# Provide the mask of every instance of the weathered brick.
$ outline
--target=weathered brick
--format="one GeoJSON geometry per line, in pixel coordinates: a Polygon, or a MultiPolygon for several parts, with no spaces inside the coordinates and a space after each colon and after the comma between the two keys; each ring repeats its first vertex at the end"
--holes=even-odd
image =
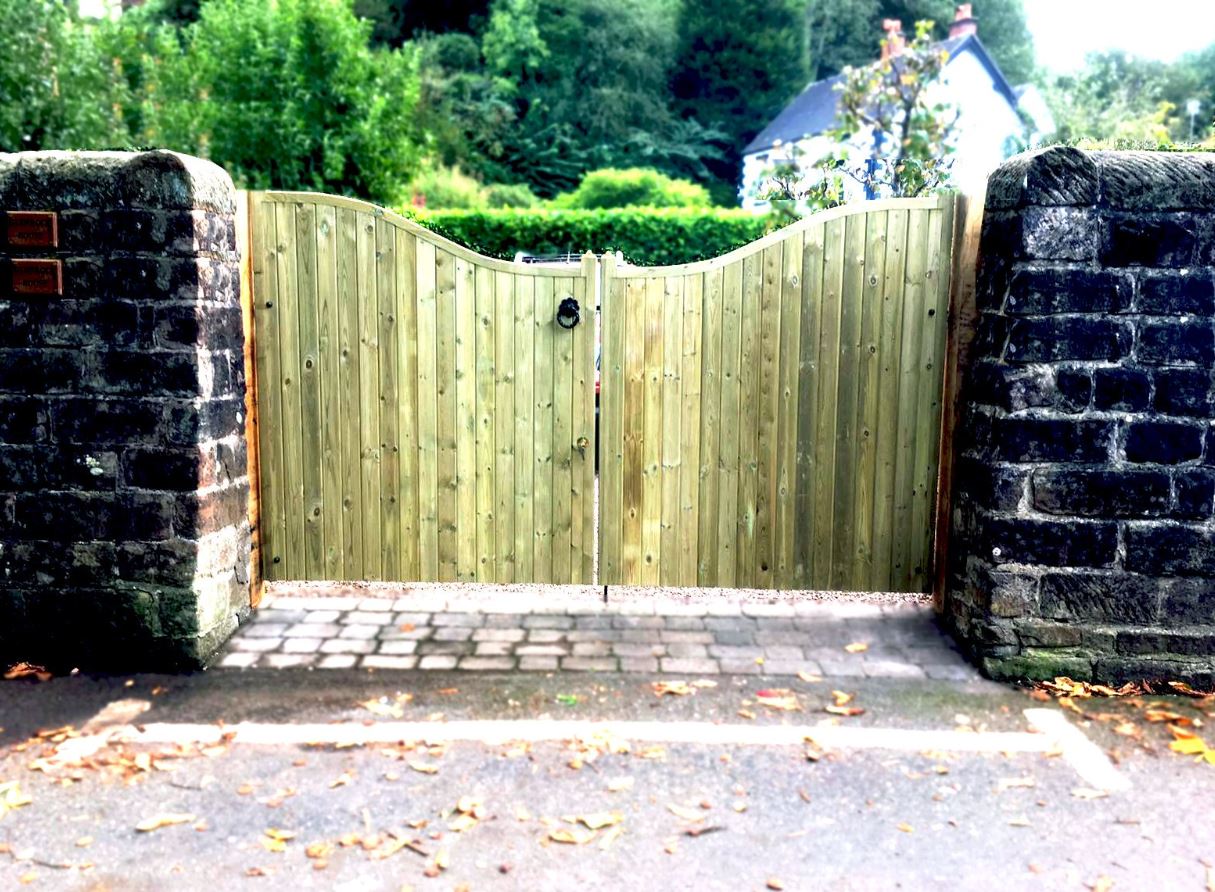
{"type": "Polygon", "coordinates": [[[1124,367],[1098,368],[1093,371],[1093,407],[1101,411],[1112,411],[1135,412],[1145,410],[1150,403],[1152,379],[1148,373],[1138,369],[1124,367]]]}
{"type": "Polygon", "coordinates": [[[1190,519],[1209,519],[1213,512],[1213,497],[1215,497],[1215,472],[1208,469],[1187,469],[1175,473],[1174,484],[1176,495],[1176,502],[1172,513],[1179,517],[1190,519]]]}
{"type": "Polygon", "coordinates": [[[1125,568],[1132,572],[1158,576],[1215,575],[1215,534],[1203,527],[1171,523],[1128,523],[1125,532],[1126,553],[1125,568]]]}
{"type": "Polygon", "coordinates": [[[1215,331],[1210,320],[1187,319],[1183,320],[1145,322],[1140,328],[1136,357],[1142,363],[1159,365],[1194,364],[1209,367],[1215,362],[1215,331]]]}
{"type": "Polygon", "coordinates": [[[984,556],[1002,564],[1034,564],[1049,566],[1102,567],[1112,564],[1116,556],[1117,532],[1115,524],[1103,522],[1049,521],[1026,518],[990,518],[984,522],[983,539],[984,556]]]}
{"type": "MultiPolygon", "coordinates": [[[[1153,623],[1159,615],[1161,587],[1157,579],[1116,572],[1102,574],[1086,573],[1047,573],[1041,579],[1040,602],[1042,615],[1055,619],[1121,623],[1153,623]]],[[[1036,645],[1049,643],[1044,641],[1035,641],[1036,645]]]]}
{"type": "Polygon", "coordinates": [[[1132,339],[1129,325],[1114,319],[1095,317],[1070,316],[1066,317],[1038,317],[1014,320],[1009,335],[1006,357],[1009,362],[1051,362],[1069,360],[1093,360],[1116,361],[1129,353],[1132,339]]]}
{"type": "Polygon", "coordinates": [[[1130,307],[1133,291],[1132,279],[1125,273],[1079,269],[1072,267],[1042,267],[1017,271],[1011,278],[1005,310],[1011,315],[1035,316],[1070,313],[1118,313],[1130,307]]]}
{"type": "Polygon", "coordinates": [[[1184,315],[1195,314],[1207,317],[1215,315],[1215,281],[1209,271],[1188,270],[1181,273],[1169,273],[1149,272],[1142,274],[1139,281],[1139,295],[1135,310],[1141,313],[1157,315],[1184,315]]]}
{"type": "Polygon", "coordinates": [[[1127,428],[1125,447],[1127,460],[1133,462],[1175,464],[1196,459],[1202,456],[1204,428],[1196,424],[1158,419],[1131,423],[1127,428]]]}
{"type": "Polygon", "coordinates": [[[1047,461],[1102,462],[1108,459],[1114,426],[1112,422],[1085,419],[1079,420],[1048,418],[1029,418],[1009,417],[992,420],[991,449],[996,460],[1011,462],[1047,461]]]}
{"type": "Polygon", "coordinates": [[[1108,267],[1142,266],[1168,268],[1180,268],[1190,266],[1196,258],[1197,230],[1192,218],[1187,215],[1125,215],[1118,215],[1109,219],[1102,243],[1100,261],[1108,267]]]}
{"type": "Polygon", "coordinates": [[[1090,260],[1096,257],[1100,242],[1100,232],[1097,222],[1096,212],[1088,209],[1064,207],[1027,207],[1022,214],[1022,236],[1021,249],[1025,257],[1049,260],[1066,260],[1079,261],[1090,260]]]}
{"type": "Polygon", "coordinates": [[[1106,469],[1079,469],[1067,467],[1052,467],[1034,471],[1031,480],[1033,505],[1038,510],[1050,514],[1086,517],[1141,517],[1167,514],[1171,501],[1171,485],[1169,475],[1161,471],[1106,469]]]}

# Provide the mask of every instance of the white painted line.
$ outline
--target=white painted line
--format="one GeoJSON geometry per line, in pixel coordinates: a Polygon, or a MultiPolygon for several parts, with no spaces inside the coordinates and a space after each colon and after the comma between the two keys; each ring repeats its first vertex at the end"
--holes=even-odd
{"type": "Polygon", "coordinates": [[[360,722],[295,724],[246,723],[224,726],[209,724],[150,724],[116,730],[123,743],[215,743],[224,740],[234,743],[260,745],[366,745],[414,741],[431,743],[468,742],[494,744],[592,739],[597,737],[643,743],[766,746],[799,746],[809,738],[825,749],[878,749],[902,751],[942,751],[984,753],[1043,753],[1055,748],[1057,741],[1045,735],[1025,732],[971,732],[816,725],[810,726],[715,724],[694,722],[578,721],[521,720],[517,721],[471,720],[440,722],[379,722],[368,725],[360,722]]]}
{"type": "Polygon", "coordinates": [[[1113,792],[1126,791],[1132,787],[1128,778],[1118,771],[1109,757],[1061,712],[1053,709],[1032,708],[1023,710],[1032,727],[1040,731],[1054,743],[1064,758],[1086,783],[1096,789],[1113,792]]]}

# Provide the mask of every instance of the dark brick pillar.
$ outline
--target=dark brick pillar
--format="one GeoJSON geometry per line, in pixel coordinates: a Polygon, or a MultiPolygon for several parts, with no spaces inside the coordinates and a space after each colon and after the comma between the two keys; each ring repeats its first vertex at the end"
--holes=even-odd
{"type": "Polygon", "coordinates": [[[187,668],[203,664],[249,611],[247,494],[248,483],[243,425],[242,341],[232,182],[222,170],[206,162],[165,152],[144,153],[32,153],[0,156],[0,209],[59,212],[59,249],[24,252],[0,247],[0,263],[19,256],[58,257],[64,264],[64,294],[60,297],[12,295],[5,274],[0,303],[0,662],[25,659],[61,668],[112,669],[187,668]]]}
{"type": "Polygon", "coordinates": [[[1215,155],[1091,152],[1059,148],[1012,159],[991,178],[982,238],[978,299],[980,325],[955,448],[958,455],[946,620],[992,676],[1040,678],[1060,674],[1109,681],[1154,677],[1187,678],[1209,685],[1215,677],[1215,439],[1212,376],[1215,354],[1215,155]]]}

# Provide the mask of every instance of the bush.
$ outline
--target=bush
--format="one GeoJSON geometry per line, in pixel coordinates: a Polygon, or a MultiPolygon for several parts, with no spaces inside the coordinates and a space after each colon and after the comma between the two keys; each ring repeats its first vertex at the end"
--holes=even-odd
{"type": "Polygon", "coordinates": [[[514,208],[518,209],[539,207],[541,200],[524,184],[491,184],[485,188],[485,203],[487,207],[495,209],[514,208]]]}
{"type": "Polygon", "coordinates": [[[604,169],[587,173],[576,189],[554,199],[554,207],[589,210],[634,207],[675,208],[707,208],[711,205],[709,193],[705,188],[687,180],[672,178],[653,170],[635,168],[631,169],[604,169]]]}
{"type": "Polygon", "coordinates": [[[463,172],[457,167],[435,167],[427,165],[405,188],[405,199],[416,207],[426,209],[472,209],[484,207],[486,203],[481,183],[463,172]]]}
{"type": "Polygon", "coordinates": [[[519,251],[538,254],[621,251],[627,261],[639,265],[671,265],[712,258],[742,246],[766,234],[769,220],[743,211],[695,211],[668,209],[660,210],[588,211],[522,210],[428,212],[416,215],[419,223],[448,238],[489,256],[510,260],[519,251]]]}

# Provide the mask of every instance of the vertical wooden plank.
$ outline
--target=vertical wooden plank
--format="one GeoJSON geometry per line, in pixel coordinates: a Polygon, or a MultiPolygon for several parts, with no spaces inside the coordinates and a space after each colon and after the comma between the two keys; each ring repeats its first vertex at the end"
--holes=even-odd
{"type": "MultiPolygon", "coordinates": [[[[553,323],[552,329],[553,334],[552,439],[552,581],[558,583],[570,583],[572,521],[573,463],[574,458],[572,405],[574,346],[577,329],[567,330],[553,323]]],[[[564,277],[553,280],[554,289],[553,302],[555,318],[556,308],[564,298],[573,297],[573,280],[564,277]]]]}
{"type": "Polygon", "coordinates": [[[454,581],[458,579],[457,458],[458,433],[457,418],[457,348],[456,344],[457,310],[457,262],[455,257],[446,251],[436,250],[437,371],[436,379],[438,464],[437,469],[438,503],[438,568],[440,581],[454,581]]]}
{"type": "Polygon", "coordinates": [[[382,534],[380,462],[381,458],[380,419],[380,326],[376,268],[376,233],[375,218],[361,212],[358,216],[357,247],[360,369],[359,408],[360,430],[361,485],[364,514],[363,537],[363,577],[370,580],[382,580],[382,534]]]}
{"type": "Polygon", "coordinates": [[[642,452],[642,499],[641,524],[642,546],[641,584],[658,585],[661,555],[662,489],[663,383],[663,354],[664,288],[662,278],[650,277],[645,280],[644,338],[645,354],[642,452]]]}
{"type": "Polygon", "coordinates": [[[515,349],[515,327],[514,278],[509,272],[496,271],[494,285],[495,309],[495,395],[494,432],[496,458],[495,463],[495,564],[498,583],[515,582],[515,451],[514,428],[515,424],[514,375],[516,358],[515,349]]]}
{"type": "Polygon", "coordinates": [[[856,452],[856,476],[852,510],[855,526],[855,545],[853,550],[851,576],[848,586],[850,590],[865,591],[869,586],[873,564],[874,495],[877,464],[878,407],[881,383],[878,348],[884,285],[888,214],[884,211],[871,211],[866,215],[865,248],[862,289],[863,299],[858,367],[858,386],[856,452]]]}
{"type": "Polygon", "coordinates": [[[762,394],[760,329],[762,314],[762,298],[766,251],[762,254],[752,254],[743,260],[744,275],[741,318],[740,399],[738,418],[738,497],[736,521],[736,585],[741,588],[753,587],[756,583],[755,525],[758,502],[758,464],[760,404],[764,402],[762,394]]]}
{"type": "Polygon", "coordinates": [[[298,260],[294,204],[277,202],[274,206],[278,242],[276,263],[280,305],[280,336],[279,343],[283,420],[283,439],[286,533],[282,564],[282,579],[303,579],[306,573],[305,544],[304,463],[303,453],[299,307],[298,290],[298,260]]]}
{"type": "Polygon", "coordinates": [[[393,225],[380,217],[375,222],[376,251],[375,256],[376,293],[378,301],[379,358],[380,452],[381,544],[382,579],[401,580],[401,552],[400,548],[401,522],[399,416],[397,409],[400,398],[398,384],[399,323],[396,305],[396,243],[393,225]]]}
{"type": "Polygon", "coordinates": [[[698,577],[698,550],[701,441],[699,435],[701,428],[702,397],[701,390],[702,356],[701,340],[704,275],[697,273],[685,277],[683,281],[681,383],[679,395],[681,402],[681,464],[679,470],[679,522],[678,543],[679,567],[675,584],[682,586],[696,586],[698,577]]]}
{"type": "Polygon", "coordinates": [[[848,231],[859,227],[855,217],[842,217],[825,223],[823,287],[820,339],[818,351],[819,363],[815,452],[812,587],[826,589],[832,588],[834,577],[834,545],[836,538],[836,485],[838,397],[841,378],[842,314],[848,231]]]}
{"type": "Polygon", "coordinates": [[[646,379],[647,290],[644,278],[627,278],[625,282],[624,299],[621,314],[625,316],[623,341],[624,361],[624,381],[621,420],[623,457],[622,474],[621,584],[638,585],[642,583],[643,547],[644,471],[646,379]]]}
{"type": "Polygon", "coordinates": [[[478,266],[475,271],[476,321],[475,367],[476,371],[476,479],[475,490],[476,512],[476,580],[482,582],[497,582],[497,518],[495,492],[495,457],[496,369],[496,321],[495,278],[493,269],[478,266]]]}
{"type": "Polygon", "coordinates": [[[837,394],[836,448],[835,463],[835,515],[831,586],[834,590],[849,590],[854,565],[856,538],[855,494],[858,480],[858,411],[862,326],[864,299],[866,213],[860,212],[847,218],[839,352],[839,383],[837,394]]]}
{"type": "Polygon", "coordinates": [[[252,269],[258,418],[256,442],[260,472],[260,549],[263,575],[270,580],[282,579],[282,550],[285,543],[285,504],[283,487],[282,414],[279,359],[280,309],[277,281],[277,239],[275,210],[262,193],[249,193],[249,221],[251,232],[252,269]]]}
{"type": "Polygon", "coordinates": [[[339,293],[337,279],[337,212],[333,206],[318,203],[316,225],[317,255],[318,343],[319,358],[321,443],[323,574],[319,579],[342,580],[344,548],[343,527],[341,422],[340,367],[341,358],[339,293]]]}
{"type": "Polygon", "coordinates": [[[924,319],[926,274],[928,270],[929,212],[925,210],[912,210],[909,215],[901,341],[900,345],[899,404],[895,477],[892,560],[892,581],[897,591],[907,591],[913,583],[914,545],[916,534],[913,527],[912,504],[914,499],[915,457],[919,359],[924,319]]]}
{"type": "Polygon", "coordinates": [[[360,415],[361,350],[359,344],[358,217],[352,209],[340,208],[337,212],[337,289],[339,366],[338,395],[343,408],[339,416],[341,456],[339,480],[342,511],[342,563],[344,579],[365,579],[363,551],[364,505],[362,493],[360,415]]]}
{"type": "Polygon", "coordinates": [[[519,274],[515,276],[515,354],[516,358],[514,402],[515,406],[515,515],[514,519],[516,579],[520,581],[536,581],[534,553],[535,530],[533,490],[535,470],[534,453],[536,410],[534,396],[535,320],[535,276],[519,274]]]}
{"type": "Polygon", "coordinates": [[[259,458],[259,430],[258,423],[255,315],[253,281],[254,251],[250,216],[251,210],[250,195],[246,190],[237,191],[234,227],[235,244],[239,255],[239,289],[243,343],[242,362],[245,383],[244,412],[244,433],[246,445],[249,486],[246,514],[250,529],[250,547],[248,565],[251,607],[257,607],[261,600],[264,586],[261,564],[261,520],[259,458]]]}
{"type": "Polygon", "coordinates": [[[417,349],[418,513],[419,580],[433,581],[440,580],[439,490],[438,361],[439,310],[438,305],[438,255],[433,243],[419,237],[416,243],[417,349]]]}
{"type": "Polygon", "coordinates": [[[716,585],[718,576],[718,540],[720,492],[720,459],[723,362],[723,324],[722,320],[724,271],[720,268],[704,272],[701,353],[701,381],[699,442],[700,450],[698,474],[697,584],[703,586],[716,585]]]}
{"type": "Polygon", "coordinates": [[[797,232],[789,235],[784,242],[781,281],[779,371],[777,384],[778,408],[778,425],[776,435],[777,453],[775,481],[775,509],[773,513],[773,529],[775,544],[775,566],[770,585],[777,588],[794,588],[795,529],[799,522],[795,506],[797,478],[798,439],[799,379],[804,233],[797,232]]]}
{"type": "Polygon", "coordinates": [[[455,364],[454,369],[455,405],[456,491],[455,509],[456,579],[467,582],[476,580],[477,534],[476,499],[476,345],[477,331],[474,265],[469,261],[457,256],[455,287],[455,364]]]}
{"type": "Polygon", "coordinates": [[[594,583],[596,449],[599,432],[596,428],[595,360],[597,333],[600,321],[597,305],[598,301],[599,265],[595,255],[589,252],[583,255],[579,277],[575,283],[575,297],[582,308],[582,322],[576,331],[577,341],[573,386],[575,390],[575,438],[585,437],[588,445],[576,456],[574,482],[578,490],[574,495],[577,514],[574,521],[572,568],[577,583],[590,584],[594,583]]]}
{"type": "Polygon", "coordinates": [[[943,202],[944,206],[930,212],[929,268],[926,274],[922,337],[919,354],[919,375],[917,385],[917,407],[914,492],[912,508],[912,525],[916,537],[913,558],[912,591],[929,592],[932,579],[930,571],[933,526],[932,507],[935,503],[943,378],[943,356],[946,338],[950,258],[953,234],[953,203],[943,202]]]}
{"type": "Polygon", "coordinates": [[[553,582],[553,434],[553,372],[555,337],[555,283],[553,277],[535,276],[533,432],[534,444],[533,520],[534,526],[534,582],[553,582]]]}
{"type": "Polygon", "coordinates": [[[600,360],[599,427],[599,540],[600,544],[599,581],[604,584],[620,584],[624,582],[622,547],[622,533],[625,521],[624,490],[626,449],[624,428],[626,332],[627,307],[625,281],[617,275],[614,255],[605,253],[602,262],[601,311],[602,345],[600,360]]]}
{"type": "Polygon", "coordinates": [[[781,308],[784,241],[764,249],[758,325],[759,341],[759,385],[754,397],[758,403],[758,418],[756,460],[756,486],[753,585],[762,588],[772,588],[776,560],[773,524],[777,497],[778,452],[779,378],[782,312],[781,308]]]}
{"type": "Polygon", "coordinates": [[[662,339],[661,419],[659,474],[660,488],[660,561],[658,567],[658,580],[663,586],[677,585],[680,562],[678,527],[680,519],[680,482],[682,419],[681,393],[683,305],[683,277],[668,274],[662,280],[662,317],[660,334],[662,339]]]}
{"type": "Polygon", "coordinates": [[[972,345],[977,332],[978,314],[976,303],[976,272],[986,190],[980,190],[976,194],[959,196],[955,208],[955,226],[950,281],[945,378],[943,390],[939,480],[937,496],[933,568],[934,581],[933,602],[937,613],[943,612],[949,568],[950,507],[952,499],[954,469],[953,458],[953,442],[959,418],[959,398],[969,369],[972,345]]]}
{"type": "Polygon", "coordinates": [[[422,579],[419,562],[418,453],[417,417],[418,411],[418,356],[416,235],[399,228],[395,233],[396,249],[395,300],[398,323],[398,344],[397,349],[399,401],[394,410],[398,420],[398,433],[400,449],[400,506],[401,526],[400,533],[400,578],[408,582],[422,579]]]}
{"type": "Polygon", "coordinates": [[[736,583],[739,498],[739,414],[741,398],[740,366],[744,299],[744,260],[730,263],[724,270],[722,294],[722,359],[721,364],[720,455],[717,478],[718,495],[717,570],[715,581],[703,584],[732,588],[736,583]]]}
{"type": "Polygon", "coordinates": [[[900,351],[908,219],[908,210],[889,211],[879,344],[879,374],[881,383],[875,445],[877,461],[874,494],[873,560],[869,588],[874,591],[895,591],[892,570],[894,498],[894,484],[898,437],[898,383],[900,376],[900,351]]]}
{"type": "Polygon", "coordinates": [[[824,288],[825,224],[815,224],[806,229],[802,255],[801,324],[798,371],[797,482],[794,504],[796,508],[793,579],[792,588],[810,588],[814,587],[814,542],[819,523],[815,487],[820,432],[817,426],[819,421],[820,373],[822,367],[821,336],[825,297],[824,288]]]}
{"type": "Polygon", "coordinates": [[[318,291],[317,282],[317,209],[314,203],[300,203],[295,208],[295,241],[297,253],[297,291],[300,339],[300,388],[301,414],[299,436],[302,441],[304,504],[304,539],[305,561],[302,579],[324,579],[325,561],[323,484],[322,479],[322,434],[318,291]]]}

